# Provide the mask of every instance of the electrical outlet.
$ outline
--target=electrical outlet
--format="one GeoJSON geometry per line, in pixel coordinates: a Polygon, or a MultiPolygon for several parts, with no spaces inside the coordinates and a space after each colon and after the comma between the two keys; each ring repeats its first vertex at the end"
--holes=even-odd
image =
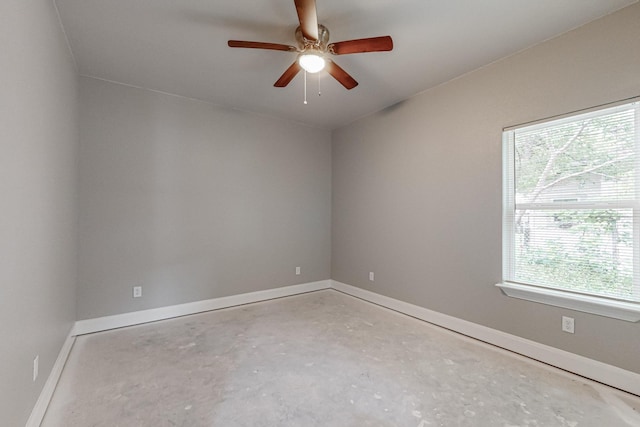
{"type": "Polygon", "coordinates": [[[369,272],[369,279],[370,281],[374,281],[374,272],[369,272]]]}
{"type": "Polygon", "coordinates": [[[39,370],[39,355],[37,355],[33,361],[33,381],[35,382],[38,376],[39,370]]]}
{"type": "Polygon", "coordinates": [[[575,330],[575,323],[574,318],[569,317],[565,316],[562,316],[562,331],[573,334],[575,330]]]}
{"type": "Polygon", "coordinates": [[[133,298],[137,298],[142,297],[142,286],[134,286],[133,289],[133,298]]]}
{"type": "Polygon", "coordinates": [[[295,273],[296,275],[300,275],[301,273],[301,267],[296,267],[295,269],[295,273]]]}

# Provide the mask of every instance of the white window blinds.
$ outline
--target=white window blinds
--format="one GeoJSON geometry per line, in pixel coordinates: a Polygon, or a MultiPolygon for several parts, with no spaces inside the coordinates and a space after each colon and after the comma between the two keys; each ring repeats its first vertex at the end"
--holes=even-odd
{"type": "Polygon", "coordinates": [[[640,102],[635,101],[531,125],[504,131],[505,156],[504,251],[504,280],[511,282],[640,303],[640,102]]]}

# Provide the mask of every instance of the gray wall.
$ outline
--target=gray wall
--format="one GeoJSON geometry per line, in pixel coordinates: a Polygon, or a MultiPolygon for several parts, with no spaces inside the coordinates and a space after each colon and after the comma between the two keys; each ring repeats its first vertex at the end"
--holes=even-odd
{"type": "Polygon", "coordinates": [[[554,39],[454,80],[333,132],[333,190],[332,275],[333,279],[585,356],[640,373],[640,325],[509,298],[501,294],[493,285],[501,280],[501,131],[504,127],[630,97],[640,94],[640,3],[554,39]],[[576,334],[561,333],[560,318],[566,313],[576,318],[576,334]],[[375,271],[375,282],[368,281],[368,271],[375,271]]]}
{"type": "Polygon", "coordinates": [[[51,0],[1,0],[0,8],[0,207],[0,426],[19,426],[25,424],[75,318],[76,248],[76,229],[77,221],[76,198],[77,121],[75,69],[51,0]],[[32,363],[37,354],[40,361],[40,373],[36,382],[32,382],[32,363]]]}
{"type": "Polygon", "coordinates": [[[80,213],[78,319],[83,319],[231,295],[330,278],[331,152],[330,132],[258,115],[214,106],[206,103],[87,78],[80,78],[80,213]],[[136,285],[143,285],[143,298],[132,299],[132,288],[136,285]],[[294,275],[296,265],[302,268],[301,276],[294,275]]]}

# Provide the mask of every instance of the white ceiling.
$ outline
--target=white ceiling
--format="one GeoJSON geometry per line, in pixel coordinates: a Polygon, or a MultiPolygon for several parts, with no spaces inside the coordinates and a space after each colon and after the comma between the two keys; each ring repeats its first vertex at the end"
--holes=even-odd
{"type": "Polygon", "coordinates": [[[337,56],[334,61],[359,81],[359,86],[349,92],[327,74],[320,75],[322,96],[317,96],[318,76],[308,75],[308,105],[303,105],[303,72],[285,88],[274,88],[273,84],[296,57],[296,53],[248,49],[227,48],[227,40],[234,39],[270,42],[295,45],[294,31],[298,24],[293,0],[55,0],[81,76],[90,76],[207,101],[224,106],[276,116],[324,128],[336,128],[484,65],[562,33],[633,3],[638,0],[317,0],[318,22],[330,28],[331,42],[391,34],[394,41],[394,51],[337,56]]]}

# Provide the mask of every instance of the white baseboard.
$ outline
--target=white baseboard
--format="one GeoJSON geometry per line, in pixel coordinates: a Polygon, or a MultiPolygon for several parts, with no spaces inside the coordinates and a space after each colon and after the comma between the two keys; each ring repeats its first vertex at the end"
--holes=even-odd
{"type": "Polygon", "coordinates": [[[408,315],[516,353],[613,387],[640,396],[640,374],[626,370],[572,353],[474,323],[375,293],[336,281],[331,280],[331,288],[376,304],[408,315]]]}
{"type": "Polygon", "coordinates": [[[156,321],[240,305],[288,296],[330,288],[332,284],[330,280],[319,281],[236,295],[169,306],[91,319],[77,321],[73,332],[75,336],[156,321]]]}
{"type": "Polygon", "coordinates": [[[42,390],[26,424],[26,427],[39,427],[44,417],[65,364],[75,341],[75,337],[72,330],[67,337],[62,347],[42,390]]]}

